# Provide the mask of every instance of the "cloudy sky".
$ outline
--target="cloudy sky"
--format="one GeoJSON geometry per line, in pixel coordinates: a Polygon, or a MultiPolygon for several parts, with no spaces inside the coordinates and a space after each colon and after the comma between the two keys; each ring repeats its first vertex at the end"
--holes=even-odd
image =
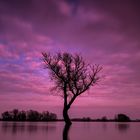
{"type": "Polygon", "coordinates": [[[88,63],[95,64],[100,64],[103,66],[102,75],[102,79],[100,83],[91,89],[77,100],[73,105],[70,111],[70,115],[73,117],[78,117],[89,116],[94,118],[103,116],[112,117],[117,113],[126,113],[133,118],[140,118],[140,35],[140,15],[140,2],[137,0],[70,0],[0,0],[0,112],[15,108],[28,110],[29,109],[35,109],[40,111],[47,110],[57,113],[59,117],[62,117],[61,113],[62,113],[63,100],[61,97],[54,95],[51,89],[53,82],[49,80],[47,70],[43,69],[43,66],[41,52],[47,51],[54,53],[59,51],[64,52],[77,53],[81,54],[88,63]]]}

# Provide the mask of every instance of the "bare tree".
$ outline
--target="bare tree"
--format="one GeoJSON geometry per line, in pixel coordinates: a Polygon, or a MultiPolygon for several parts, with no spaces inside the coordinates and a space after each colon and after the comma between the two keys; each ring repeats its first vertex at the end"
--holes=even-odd
{"type": "Polygon", "coordinates": [[[99,78],[98,74],[101,70],[103,68],[99,65],[87,65],[81,56],[76,54],[74,55],[73,55],[69,53],[57,53],[56,55],[52,55],[48,53],[42,53],[43,57],[43,60],[45,64],[45,68],[46,68],[49,70],[51,78],[55,83],[56,88],[63,92],[62,94],[64,99],[63,117],[66,124],[70,125],[71,123],[71,121],[68,114],[68,110],[69,110],[72,104],[75,100],[76,98],[98,82],[100,78],[99,78]]]}

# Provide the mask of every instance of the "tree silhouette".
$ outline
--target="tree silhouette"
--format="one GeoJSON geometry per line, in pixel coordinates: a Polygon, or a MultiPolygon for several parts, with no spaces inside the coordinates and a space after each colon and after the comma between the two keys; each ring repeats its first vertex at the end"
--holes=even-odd
{"type": "Polygon", "coordinates": [[[52,121],[57,119],[57,115],[53,113],[47,112],[49,111],[45,111],[42,113],[41,120],[44,121],[52,121]]]}
{"type": "Polygon", "coordinates": [[[123,114],[118,114],[115,116],[115,120],[119,122],[127,122],[132,120],[127,116],[128,115],[123,114]]]}
{"type": "Polygon", "coordinates": [[[18,120],[18,116],[19,112],[18,109],[15,109],[12,111],[13,115],[13,120],[16,121],[18,120]]]}
{"type": "Polygon", "coordinates": [[[49,70],[51,79],[54,81],[56,88],[63,92],[61,96],[63,96],[64,100],[63,116],[65,123],[70,125],[71,123],[71,121],[68,114],[68,110],[69,110],[72,104],[75,100],[76,98],[98,82],[100,78],[97,76],[100,71],[101,71],[102,67],[99,65],[87,65],[81,56],[76,54],[74,55],[73,55],[69,53],[57,53],[56,55],[52,55],[49,53],[42,53],[43,57],[43,60],[45,64],[45,68],[46,68],[49,70]]]}
{"type": "Polygon", "coordinates": [[[34,110],[29,110],[27,113],[27,120],[30,121],[39,121],[41,117],[41,114],[38,112],[34,110]]]}
{"type": "Polygon", "coordinates": [[[7,121],[7,120],[11,121],[12,120],[12,116],[10,112],[6,111],[2,113],[2,120],[7,121]]]}
{"type": "Polygon", "coordinates": [[[26,121],[26,112],[22,110],[23,111],[19,111],[18,117],[18,121],[26,121]]]}

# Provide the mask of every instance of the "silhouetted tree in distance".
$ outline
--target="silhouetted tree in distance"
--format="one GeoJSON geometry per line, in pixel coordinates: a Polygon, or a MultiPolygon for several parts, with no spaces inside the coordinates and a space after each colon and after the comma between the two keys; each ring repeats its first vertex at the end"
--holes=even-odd
{"type": "Polygon", "coordinates": [[[42,114],[41,119],[42,121],[46,121],[55,120],[57,119],[57,115],[53,113],[47,112],[49,111],[44,111],[42,114]]]}
{"type": "Polygon", "coordinates": [[[24,111],[19,111],[18,116],[18,120],[21,121],[26,121],[26,112],[24,111]]]}
{"type": "Polygon", "coordinates": [[[13,120],[16,121],[18,120],[18,116],[19,112],[18,109],[15,109],[12,111],[13,115],[13,120]]]}
{"type": "Polygon", "coordinates": [[[41,114],[38,112],[34,110],[29,110],[27,113],[27,120],[30,121],[39,121],[41,117],[41,114]]]}
{"type": "Polygon", "coordinates": [[[115,120],[119,122],[126,122],[131,121],[129,117],[127,115],[123,114],[118,114],[115,116],[115,120]]]}
{"type": "Polygon", "coordinates": [[[101,119],[101,121],[107,121],[108,120],[106,116],[103,116],[101,119]]]}
{"type": "Polygon", "coordinates": [[[74,55],[73,55],[69,53],[57,53],[56,55],[52,55],[48,53],[42,53],[43,57],[43,60],[45,64],[45,68],[46,68],[49,70],[51,78],[55,83],[56,88],[63,92],[62,97],[63,95],[64,101],[63,116],[65,123],[70,125],[71,123],[71,121],[68,114],[68,110],[69,110],[72,104],[75,100],[76,98],[98,82],[100,78],[99,78],[98,74],[101,70],[103,68],[99,65],[87,65],[81,56],[76,54],[74,55]]]}
{"type": "Polygon", "coordinates": [[[7,121],[11,121],[12,120],[12,116],[10,112],[6,111],[2,113],[2,120],[7,121]]]}
{"type": "Polygon", "coordinates": [[[49,120],[50,116],[49,117],[49,112],[47,111],[45,111],[43,112],[41,117],[43,121],[49,120]]]}

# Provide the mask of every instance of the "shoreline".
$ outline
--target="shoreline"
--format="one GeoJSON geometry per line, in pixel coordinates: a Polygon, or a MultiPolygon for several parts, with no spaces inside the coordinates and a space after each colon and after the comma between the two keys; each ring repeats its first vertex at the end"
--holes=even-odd
{"type": "MultiPolygon", "coordinates": [[[[104,121],[100,120],[81,120],[75,119],[71,119],[72,122],[117,122],[122,123],[135,122],[140,122],[140,120],[136,120],[126,121],[122,121],[108,120],[104,121]]],[[[64,122],[64,120],[58,119],[59,120],[45,121],[27,121],[29,120],[24,121],[20,121],[6,120],[0,120],[0,122],[64,122]]]]}

